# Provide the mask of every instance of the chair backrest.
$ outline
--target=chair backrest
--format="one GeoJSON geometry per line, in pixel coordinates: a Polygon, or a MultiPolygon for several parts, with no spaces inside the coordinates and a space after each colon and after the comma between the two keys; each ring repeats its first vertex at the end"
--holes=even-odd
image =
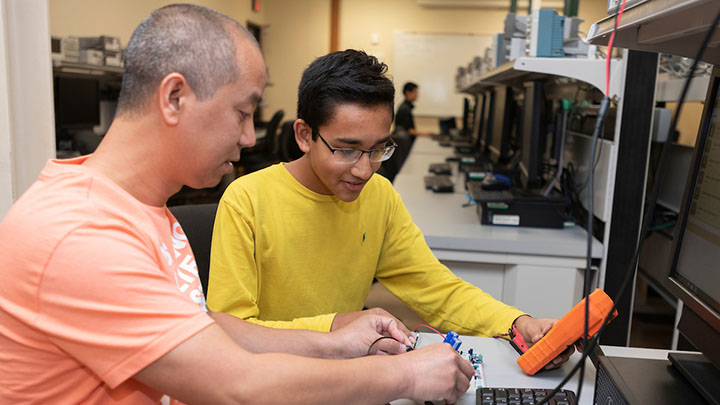
{"type": "Polygon", "coordinates": [[[93,153],[101,142],[103,138],[102,136],[96,134],[91,130],[82,130],[73,135],[73,143],[81,155],[85,155],[93,153]]]}
{"type": "Polygon", "coordinates": [[[279,157],[282,162],[289,162],[298,159],[304,154],[297,144],[295,137],[294,129],[293,125],[295,120],[287,120],[282,127],[279,138],[279,157]]]}
{"type": "Polygon", "coordinates": [[[266,128],[265,143],[266,152],[273,155],[278,154],[278,128],[282,119],[284,115],[284,110],[278,110],[273,116],[268,123],[266,128]]]}
{"type": "Polygon", "coordinates": [[[211,244],[213,227],[218,204],[216,203],[174,206],[169,208],[182,227],[194,254],[200,280],[203,287],[204,294],[207,295],[211,244]]]}
{"type": "Polygon", "coordinates": [[[412,145],[411,139],[408,132],[401,128],[397,128],[391,135],[393,139],[398,145],[395,151],[389,160],[383,162],[377,173],[386,177],[392,182],[401,169],[408,155],[412,145]]]}

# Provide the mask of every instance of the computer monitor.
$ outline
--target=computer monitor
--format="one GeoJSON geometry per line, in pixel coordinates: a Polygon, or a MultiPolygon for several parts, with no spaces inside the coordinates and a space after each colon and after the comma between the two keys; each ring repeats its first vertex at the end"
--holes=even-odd
{"type": "Polygon", "coordinates": [[[492,118],[493,122],[492,129],[492,138],[490,142],[490,155],[491,159],[494,164],[506,164],[510,156],[510,141],[514,124],[515,105],[512,88],[508,86],[497,86],[495,89],[495,99],[492,118]]]}
{"type": "Polygon", "coordinates": [[[470,135],[472,131],[472,126],[474,119],[473,114],[473,110],[471,107],[471,102],[469,98],[465,97],[463,100],[463,105],[462,126],[461,133],[464,135],[470,135]]]}
{"type": "Polygon", "coordinates": [[[59,76],[55,78],[54,86],[55,120],[57,129],[87,129],[100,124],[100,102],[99,81],[95,79],[59,76]]]}
{"type": "Polygon", "coordinates": [[[476,150],[480,150],[485,127],[486,118],[485,117],[486,103],[487,105],[489,97],[486,93],[482,93],[476,96],[476,101],[474,114],[473,116],[474,120],[472,130],[472,142],[476,150]]]}
{"type": "Polygon", "coordinates": [[[690,357],[673,354],[668,356],[676,369],[707,398],[720,398],[720,266],[720,169],[720,95],[717,90],[720,83],[720,68],[714,67],[705,102],[701,123],[675,232],[667,287],[685,305],[677,328],[703,355],[690,357]]]}
{"type": "Polygon", "coordinates": [[[542,185],[543,164],[546,153],[548,131],[546,117],[546,102],[543,87],[543,83],[539,81],[525,82],[521,143],[520,178],[523,188],[528,189],[540,186],[542,185]]]}
{"type": "Polygon", "coordinates": [[[479,141],[480,147],[479,152],[489,156],[489,147],[492,141],[492,137],[494,121],[495,100],[496,98],[494,89],[486,92],[486,96],[482,114],[484,123],[483,128],[481,128],[482,132],[479,137],[479,141]]]}
{"type": "Polygon", "coordinates": [[[439,120],[440,134],[443,135],[449,135],[454,129],[455,131],[457,127],[456,122],[456,118],[454,117],[448,117],[439,120]]]}

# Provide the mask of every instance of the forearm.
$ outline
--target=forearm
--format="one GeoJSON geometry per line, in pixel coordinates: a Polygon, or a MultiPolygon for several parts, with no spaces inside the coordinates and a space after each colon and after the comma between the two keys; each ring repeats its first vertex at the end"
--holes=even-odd
{"type": "Polygon", "coordinates": [[[211,325],[178,346],[136,374],[134,378],[144,384],[188,404],[199,403],[225,404],[230,403],[384,403],[396,398],[408,396],[413,387],[411,369],[399,356],[372,356],[351,360],[336,360],[316,359],[287,354],[252,354],[234,344],[230,337],[217,325],[211,325]]]}
{"type": "Polygon", "coordinates": [[[328,333],[297,329],[278,329],[255,324],[224,313],[212,313],[211,315],[219,326],[232,338],[234,342],[248,351],[254,353],[281,352],[297,354],[302,356],[332,358],[341,358],[343,351],[340,343],[328,333]]]}
{"type": "Polygon", "coordinates": [[[344,361],[310,359],[274,354],[256,355],[251,368],[255,371],[242,385],[253,392],[246,395],[254,401],[265,403],[310,403],[325,404],[386,403],[395,399],[409,396],[409,386],[406,373],[402,371],[401,362],[397,356],[374,356],[344,361]],[[282,389],[277,389],[277,381],[282,382],[282,389]]]}

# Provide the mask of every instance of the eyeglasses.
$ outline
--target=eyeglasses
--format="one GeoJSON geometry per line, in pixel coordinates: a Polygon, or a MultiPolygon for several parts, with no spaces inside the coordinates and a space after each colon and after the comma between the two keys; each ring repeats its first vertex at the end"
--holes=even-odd
{"type": "Polygon", "coordinates": [[[369,150],[365,150],[346,148],[333,148],[317,131],[313,130],[328,148],[332,152],[333,160],[338,163],[347,164],[353,164],[360,160],[363,154],[367,153],[369,157],[370,162],[375,163],[379,163],[388,160],[393,154],[397,146],[396,142],[391,137],[389,140],[390,144],[383,147],[369,150]]]}

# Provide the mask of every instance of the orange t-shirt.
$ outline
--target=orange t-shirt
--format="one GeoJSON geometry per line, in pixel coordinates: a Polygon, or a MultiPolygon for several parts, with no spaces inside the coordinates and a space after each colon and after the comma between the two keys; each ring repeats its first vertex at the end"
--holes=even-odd
{"type": "Polygon", "coordinates": [[[204,298],[192,251],[179,224],[166,208],[144,205],[108,179],[81,165],[85,157],[63,161],[50,160],[36,182],[16,203],[0,225],[0,403],[157,403],[160,393],[132,379],[135,374],[213,322],[206,312],[204,298]]]}

